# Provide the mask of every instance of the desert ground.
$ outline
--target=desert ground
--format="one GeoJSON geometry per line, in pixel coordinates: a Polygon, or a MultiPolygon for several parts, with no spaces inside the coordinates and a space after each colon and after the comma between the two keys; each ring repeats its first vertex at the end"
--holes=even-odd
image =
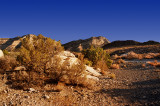
{"type": "MultiPolygon", "coordinates": [[[[50,85],[46,85],[43,89],[41,88],[34,88],[27,90],[21,90],[13,88],[11,88],[9,83],[7,79],[9,72],[4,73],[0,75],[0,105],[3,106],[66,106],[70,105],[81,106],[87,106],[85,105],[94,106],[156,106],[160,105],[160,68],[147,64],[147,61],[153,61],[156,59],[149,59],[145,60],[145,59],[140,60],[136,59],[137,60],[133,59],[129,60],[125,59],[125,63],[120,64],[120,68],[118,69],[108,69],[107,74],[99,77],[100,80],[96,83],[90,88],[85,88],[80,86],[76,86],[66,85],[65,86],[61,91],[56,91],[58,90],[50,89],[56,87],[56,84],[50,85]],[[116,75],[111,78],[108,76],[110,73],[114,73],[116,75]]],[[[152,49],[151,48],[158,52],[159,51],[159,46],[145,46],[145,47],[125,47],[125,49],[121,48],[116,48],[109,51],[116,52],[123,51],[123,53],[129,49],[137,53],[141,53],[143,52],[139,52],[144,48],[147,52],[152,49]],[[157,47],[158,49],[153,48],[157,47]]]]}

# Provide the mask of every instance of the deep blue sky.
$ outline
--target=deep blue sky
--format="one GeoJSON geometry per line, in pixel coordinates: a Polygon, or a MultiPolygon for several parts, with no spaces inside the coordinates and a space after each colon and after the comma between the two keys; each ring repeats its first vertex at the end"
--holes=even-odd
{"type": "Polygon", "coordinates": [[[20,36],[27,34],[42,34],[53,39],[57,40],[61,40],[62,44],[73,40],[84,39],[88,38],[92,36],[103,36],[107,38],[111,41],[118,40],[132,40],[141,41],[153,40],[160,41],[160,0],[0,0],[0,38],[4,38],[20,36]]]}

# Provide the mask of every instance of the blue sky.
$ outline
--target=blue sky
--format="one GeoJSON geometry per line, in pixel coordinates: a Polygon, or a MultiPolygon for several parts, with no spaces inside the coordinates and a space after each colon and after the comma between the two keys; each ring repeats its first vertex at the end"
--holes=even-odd
{"type": "Polygon", "coordinates": [[[0,38],[8,38],[25,35],[26,34],[42,34],[53,39],[57,40],[61,40],[62,43],[66,43],[73,40],[84,39],[88,38],[92,36],[103,36],[107,38],[111,41],[118,40],[134,40],[142,42],[144,41],[153,40],[160,41],[160,0],[0,0],[0,38]]]}

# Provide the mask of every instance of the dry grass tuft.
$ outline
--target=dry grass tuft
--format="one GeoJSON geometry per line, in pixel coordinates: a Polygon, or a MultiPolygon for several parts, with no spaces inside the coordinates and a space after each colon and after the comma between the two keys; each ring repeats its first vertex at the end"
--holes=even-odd
{"type": "Polygon", "coordinates": [[[1,70],[1,73],[5,73],[5,71],[11,70],[15,68],[13,67],[16,67],[18,63],[17,62],[15,58],[8,56],[3,57],[5,58],[0,58],[0,69],[4,71],[2,72],[1,70]]]}
{"type": "Polygon", "coordinates": [[[130,53],[129,51],[126,57],[128,59],[143,59],[143,56],[140,54],[136,54],[135,52],[131,51],[130,53]]]}
{"type": "Polygon", "coordinates": [[[142,67],[145,68],[146,66],[146,64],[142,64],[142,67]]]}
{"type": "Polygon", "coordinates": [[[116,75],[114,73],[110,73],[112,74],[109,74],[109,78],[114,79],[116,78],[116,75]]]}
{"type": "Polygon", "coordinates": [[[103,60],[100,61],[99,60],[95,66],[97,70],[99,68],[100,69],[102,74],[105,75],[107,73],[108,67],[105,61],[103,60]]]}
{"type": "Polygon", "coordinates": [[[113,56],[112,54],[111,59],[118,59],[122,57],[120,56],[119,56],[116,54],[114,55],[113,56]]]}
{"type": "Polygon", "coordinates": [[[115,64],[124,64],[126,62],[122,59],[119,59],[115,61],[115,64]]]}
{"type": "Polygon", "coordinates": [[[56,91],[62,91],[64,89],[65,85],[63,82],[58,82],[57,86],[55,88],[56,91]]]}
{"type": "Polygon", "coordinates": [[[113,69],[120,69],[120,68],[119,64],[112,64],[110,68],[113,69]]]}

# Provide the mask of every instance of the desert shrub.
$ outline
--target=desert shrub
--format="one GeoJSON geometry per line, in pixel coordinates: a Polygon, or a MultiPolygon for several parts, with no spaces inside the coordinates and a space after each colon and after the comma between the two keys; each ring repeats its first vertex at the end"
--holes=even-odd
{"type": "Polygon", "coordinates": [[[22,88],[27,87],[42,86],[42,87],[46,85],[44,84],[50,83],[60,82],[68,84],[74,84],[83,85],[85,80],[86,79],[84,69],[85,71],[85,67],[83,63],[84,62],[79,61],[79,64],[73,64],[72,66],[68,66],[67,61],[65,61],[62,65],[61,58],[56,55],[63,51],[63,47],[61,46],[60,42],[57,42],[49,38],[47,38],[41,35],[37,35],[39,36],[32,36],[34,37],[27,36],[26,38],[22,39],[22,45],[20,49],[19,50],[20,54],[17,57],[17,62],[18,60],[20,64],[26,67],[25,75],[20,72],[22,71],[19,71],[15,74],[12,75],[12,82],[15,87],[17,86],[22,88]]]}
{"type": "Polygon", "coordinates": [[[44,83],[46,79],[48,79],[47,73],[46,72],[50,70],[51,67],[52,69],[52,64],[47,64],[51,61],[51,57],[55,57],[53,56],[57,54],[62,51],[63,51],[63,47],[62,47],[60,42],[55,42],[57,41],[50,39],[52,38],[47,38],[40,34],[41,35],[35,36],[26,36],[26,38],[21,39],[22,45],[21,43],[21,47],[19,50],[20,54],[17,57],[17,61],[22,65],[26,67],[26,72],[28,75],[28,77],[27,78],[23,77],[24,76],[20,74],[20,71],[18,72],[14,75],[12,75],[12,82],[19,86],[19,85],[23,87],[24,86],[33,87],[31,86],[37,85],[42,86],[44,83]],[[22,84],[23,83],[25,84],[22,84]]]}
{"type": "Polygon", "coordinates": [[[15,58],[8,56],[3,57],[5,58],[0,58],[0,69],[5,70],[3,71],[15,69],[13,68],[16,67],[18,63],[15,58]]]}
{"type": "Polygon", "coordinates": [[[52,57],[63,50],[63,47],[62,47],[60,42],[55,42],[57,41],[50,39],[52,38],[47,38],[40,34],[40,35],[32,37],[28,36],[27,35],[25,39],[21,39],[22,43],[22,45],[19,51],[20,51],[20,54],[17,58],[18,61],[27,68],[28,71],[32,71],[33,70],[38,72],[42,72],[48,69],[46,69],[46,64],[50,61],[51,57],[52,57]]]}
{"type": "Polygon", "coordinates": [[[143,63],[141,66],[144,68],[146,67],[146,64],[143,63]]]}
{"type": "Polygon", "coordinates": [[[86,80],[86,74],[84,70],[85,70],[85,66],[81,61],[80,64],[73,64],[71,67],[67,67],[67,64],[66,66],[64,62],[64,64],[61,70],[62,70],[61,76],[59,77],[60,79],[60,81],[65,82],[67,84],[71,84],[74,85],[74,84],[78,85],[76,84],[80,85],[84,85],[84,81],[86,80]]]}
{"type": "Polygon", "coordinates": [[[9,55],[9,53],[5,48],[3,51],[4,55],[9,55]]]}
{"type": "Polygon", "coordinates": [[[115,60],[114,63],[117,64],[122,64],[120,63],[124,64],[125,62],[125,60],[121,59],[117,59],[119,60],[115,60]]]}
{"type": "Polygon", "coordinates": [[[86,58],[93,63],[93,66],[97,64],[99,60],[100,62],[101,60],[105,61],[105,65],[106,63],[108,67],[112,64],[112,60],[110,59],[110,55],[106,53],[103,49],[104,48],[98,48],[100,47],[96,48],[92,46],[90,48],[86,49],[83,50],[82,53],[84,56],[84,58],[86,58]]]}
{"type": "Polygon", "coordinates": [[[98,69],[99,68],[100,69],[102,74],[104,75],[108,74],[106,72],[108,69],[108,67],[105,61],[103,60],[99,61],[98,61],[95,67],[98,69]]]}
{"type": "Polygon", "coordinates": [[[92,61],[87,60],[89,59],[85,59],[83,60],[84,64],[85,64],[89,66],[92,66],[92,61]]]}
{"type": "Polygon", "coordinates": [[[109,74],[109,78],[114,79],[116,78],[116,75],[114,73],[110,73],[112,74],[109,74]]]}
{"type": "Polygon", "coordinates": [[[120,69],[120,68],[119,64],[112,64],[110,68],[113,69],[120,69]]]}

